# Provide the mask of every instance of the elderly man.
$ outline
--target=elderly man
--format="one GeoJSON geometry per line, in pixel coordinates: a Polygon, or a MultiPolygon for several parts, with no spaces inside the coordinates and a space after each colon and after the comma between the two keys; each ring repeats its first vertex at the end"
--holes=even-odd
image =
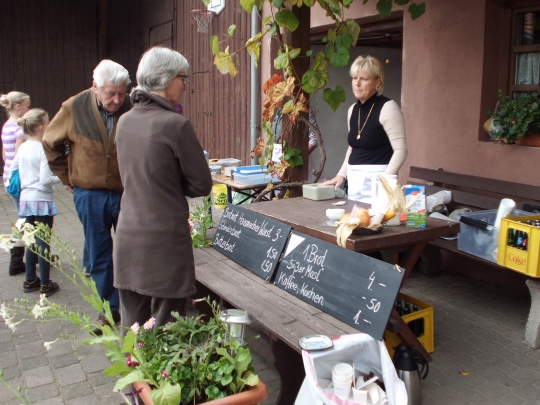
{"type": "MultiPolygon", "coordinates": [[[[61,180],[65,188],[73,193],[76,211],[83,226],[85,239],[85,254],[84,263],[96,284],[100,297],[109,301],[115,323],[120,321],[118,290],[113,286],[113,272],[111,228],[116,226],[120,210],[120,202],[123,189],[119,172],[115,142],[116,127],[119,117],[132,107],[126,92],[130,82],[128,70],[112,60],[102,60],[95,69],[93,76],[93,86],[65,101],[59,111],[50,123],[43,138],[43,145],[50,168],[61,180]]],[[[101,314],[98,320],[100,327],[109,324],[101,314]]],[[[94,332],[101,333],[99,328],[94,332]]]]}

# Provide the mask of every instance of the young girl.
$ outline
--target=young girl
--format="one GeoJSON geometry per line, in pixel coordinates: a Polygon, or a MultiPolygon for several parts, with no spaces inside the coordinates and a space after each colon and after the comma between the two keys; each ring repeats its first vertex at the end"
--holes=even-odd
{"type": "MultiPolygon", "coordinates": [[[[26,219],[27,223],[42,223],[52,228],[54,215],[58,214],[53,198],[53,185],[60,183],[60,179],[54,175],[49,168],[43,149],[41,140],[49,122],[48,114],[43,109],[31,109],[23,117],[17,120],[17,124],[21,126],[28,140],[20,146],[11,166],[10,174],[18,168],[21,184],[19,216],[26,219]]],[[[39,289],[41,294],[45,294],[47,297],[59,290],[59,285],[49,279],[50,265],[48,261],[27,249],[26,254],[26,280],[23,285],[23,292],[31,292],[39,289]],[[36,265],[39,261],[39,265],[41,280],[36,274],[36,265]]],[[[36,238],[36,244],[42,252],[49,251],[49,245],[43,240],[36,238]]]]}
{"type": "MultiPolygon", "coordinates": [[[[8,116],[8,119],[3,126],[1,135],[3,148],[2,152],[4,163],[3,178],[4,186],[7,185],[11,164],[16,154],[18,148],[25,140],[23,129],[17,123],[17,119],[23,116],[30,108],[30,98],[27,94],[17,91],[12,91],[7,94],[0,95],[0,105],[4,107],[8,116]]],[[[11,258],[9,268],[9,275],[14,276],[25,271],[25,263],[23,262],[24,252],[24,244],[19,241],[14,241],[15,245],[11,250],[11,258]]],[[[19,197],[11,196],[17,212],[19,211],[19,197]]]]}

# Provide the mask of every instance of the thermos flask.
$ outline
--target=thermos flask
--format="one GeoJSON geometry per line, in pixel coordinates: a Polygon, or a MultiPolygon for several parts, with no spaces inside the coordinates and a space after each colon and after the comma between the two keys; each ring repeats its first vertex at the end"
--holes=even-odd
{"type": "Polygon", "coordinates": [[[408,405],[421,405],[422,403],[421,379],[426,379],[428,372],[428,366],[427,362],[420,353],[412,349],[409,345],[402,343],[394,348],[395,352],[393,358],[393,362],[397,372],[398,377],[404,382],[408,397],[408,405]],[[421,367],[419,370],[419,363],[421,367]]]}

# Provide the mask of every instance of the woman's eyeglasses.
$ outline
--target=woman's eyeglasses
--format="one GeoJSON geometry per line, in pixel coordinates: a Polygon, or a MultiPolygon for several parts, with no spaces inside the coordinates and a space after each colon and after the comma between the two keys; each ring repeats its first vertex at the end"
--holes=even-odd
{"type": "Polygon", "coordinates": [[[187,75],[178,74],[177,77],[182,79],[183,83],[187,85],[188,83],[189,85],[190,77],[187,75]]]}

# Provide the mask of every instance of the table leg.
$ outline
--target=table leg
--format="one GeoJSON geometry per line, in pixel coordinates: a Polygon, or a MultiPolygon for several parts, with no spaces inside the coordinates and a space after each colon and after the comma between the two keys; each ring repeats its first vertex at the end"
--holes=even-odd
{"type": "Polygon", "coordinates": [[[299,391],[305,376],[305,371],[301,354],[296,351],[282,341],[272,337],[271,342],[271,349],[275,359],[274,364],[280,375],[281,381],[281,388],[277,403],[277,405],[287,405],[294,404],[297,395],[299,391]]]}
{"type": "Polygon", "coordinates": [[[414,245],[411,249],[409,249],[406,253],[402,260],[400,262],[400,266],[405,269],[405,274],[402,281],[401,285],[403,285],[408,277],[411,273],[423,250],[427,243],[428,242],[425,242],[414,245]]]}
{"type": "Polygon", "coordinates": [[[393,325],[392,332],[397,334],[401,339],[405,343],[409,344],[422,355],[427,362],[431,362],[432,358],[410,329],[403,319],[395,309],[393,309],[390,317],[390,321],[393,325]]]}
{"type": "MultiPolygon", "coordinates": [[[[396,333],[401,339],[404,342],[410,345],[422,355],[426,361],[430,362],[432,359],[423,346],[396,310],[397,309],[393,309],[390,317],[390,321],[393,325],[392,332],[396,333]]],[[[427,243],[425,242],[416,245],[409,249],[401,261],[400,266],[405,269],[405,274],[402,281],[402,285],[411,273],[423,250],[427,243]]]]}
{"type": "Polygon", "coordinates": [[[232,191],[230,186],[227,186],[227,193],[228,203],[232,203],[232,191]]]}

